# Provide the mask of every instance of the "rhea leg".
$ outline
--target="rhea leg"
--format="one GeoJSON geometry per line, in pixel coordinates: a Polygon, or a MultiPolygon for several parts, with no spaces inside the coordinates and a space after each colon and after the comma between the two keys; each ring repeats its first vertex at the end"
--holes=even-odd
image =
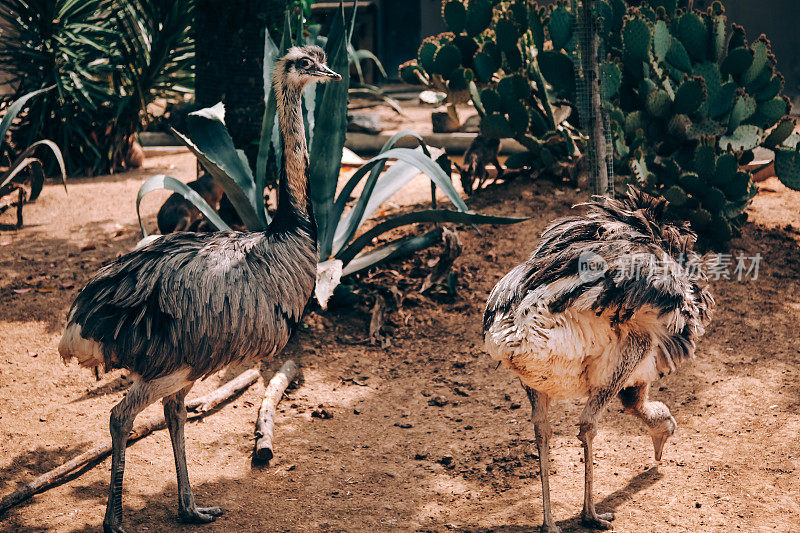
{"type": "Polygon", "coordinates": [[[184,400],[192,384],[163,399],[164,416],[168,427],[172,444],[177,476],[179,509],[179,516],[181,521],[189,523],[207,523],[215,520],[215,517],[221,515],[223,511],[220,507],[212,507],[200,508],[196,506],[189,481],[186,461],[184,428],[187,416],[184,400]]]}
{"type": "Polygon", "coordinates": [[[664,445],[669,437],[675,432],[677,425],[667,406],[660,402],[648,400],[649,383],[623,388],[618,395],[626,411],[638,417],[647,425],[653,441],[655,461],[660,462],[664,445]]]}
{"type": "Polygon", "coordinates": [[[145,382],[134,375],[134,382],[123,400],[112,408],[110,419],[110,431],[112,439],[112,464],[108,503],[103,523],[105,533],[122,533],[122,518],[123,514],[122,501],[122,492],[125,462],[125,454],[128,438],[133,426],[135,418],[141,411],[160,397],[158,383],[154,382],[145,382]]]}
{"type": "Polygon", "coordinates": [[[548,533],[559,533],[560,529],[555,523],[551,511],[549,480],[550,465],[549,458],[549,440],[552,434],[552,429],[547,417],[551,400],[547,395],[523,385],[528,395],[532,408],[532,419],[534,424],[536,444],[538,449],[540,468],[540,475],[542,487],[543,511],[543,524],[540,531],[548,533]]]}
{"type": "Polygon", "coordinates": [[[591,391],[589,398],[581,415],[579,424],[580,428],[578,436],[583,445],[585,462],[585,482],[584,505],[581,515],[583,524],[593,528],[609,529],[613,526],[609,522],[614,518],[613,513],[597,514],[593,500],[593,457],[592,444],[597,432],[597,421],[602,415],[608,402],[618,394],[648,350],[650,345],[648,336],[633,332],[629,332],[618,353],[618,363],[612,374],[608,384],[604,386],[591,391]]]}

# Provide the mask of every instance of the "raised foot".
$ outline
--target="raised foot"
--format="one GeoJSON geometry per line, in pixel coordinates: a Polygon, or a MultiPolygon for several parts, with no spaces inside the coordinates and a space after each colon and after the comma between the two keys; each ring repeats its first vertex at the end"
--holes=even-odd
{"type": "Polygon", "coordinates": [[[186,523],[207,523],[212,522],[225,511],[220,507],[196,507],[193,509],[181,510],[179,514],[180,521],[186,523]]]}
{"type": "Polygon", "coordinates": [[[547,524],[543,524],[540,528],[540,533],[561,533],[561,529],[557,526],[553,524],[548,526],[547,524]]]}
{"type": "Polygon", "coordinates": [[[610,521],[614,520],[614,513],[603,513],[599,514],[595,513],[591,515],[583,513],[581,517],[581,524],[590,528],[607,530],[614,528],[610,521]]]}

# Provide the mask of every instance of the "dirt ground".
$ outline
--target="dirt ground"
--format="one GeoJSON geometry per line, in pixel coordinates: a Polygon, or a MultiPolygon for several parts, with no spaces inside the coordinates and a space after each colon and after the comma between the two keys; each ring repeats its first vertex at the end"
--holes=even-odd
{"type": "MultiPolygon", "coordinates": [[[[251,465],[253,422],[264,387],[261,382],[201,422],[186,425],[189,473],[199,505],[220,505],[228,511],[213,524],[189,527],[176,523],[176,484],[168,434],[162,430],[132,445],[128,450],[124,502],[129,531],[533,531],[541,522],[541,492],[528,402],[516,379],[505,368],[498,369],[482,351],[480,318],[488,291],[503,274],[526,257],[546,223],[586,197],[584,193],[549,183],[520,180],[487,191],[469,203],[481,212],[530,216],[530,221],[514,226],[460,230],[465,252],[456,263],[460,284],[456,297],[410,297],[388,317],[389,348],[366,343],[370,301],[325,313],[310,312],[280,359],[262,364],[267,380],[285,357],[295,358],[302,365],[305,380],[283,400],[276,428],[276,458],[265,468],[251,465]],[[334,415],[330,420],[311,417],[319,405],[334,415]]],[[[595,487],[598,510],[615,512],[618,531],[797,531],[800,523],[800,387],[798,381],[800,302],[800,196],[772,179],[762,183],[742,238],[733,241],[733,252],[762,256],[758,280],[719,280],[712,283],[719,308],[693,362],[655,384],[652,396],[669,404],[680,428],[666,446],[661,466],[654,468],[651,443],[641,423],[613,404],[602,421],[596,443],[595,487]]],[[[107,438],[109,409],[123,397],[128,381],[120,370],[96,380],[91,371],[62,363],[55,349],[72,299],[96,268],[131,248],[139,235],[134,206],[137,188],[146,176],[163,172],[188,181],[194,174],[194,160],[189,154],[148,159],[145,169],[115,176],[71,181],[68,194],[52,184],[26,212],[26,228],[17,231],[4,227],[0,236],[0,496],[107,438]]],[[[76,478],[37,496],[0,517],[1,531],[98,531],[104,514],[110,461],[105,461],[76,478]]],[[[554,405],[552,500],[556,519],[564,531],[578,531],[583,485],[582,453],[577,437],[578,401],[554,405]]],[[[395,268],[409,294],[421,284],[426,264],[419,258],[395,268]]],[[[229,370],[198,384],[189,396],[209,391],[236,374],[229,370]]],[[[151,226],[160,200],[154,193],[142,204],[151,226]]],[[[141,416],[157,413],[157,404],[141,416]]]]}

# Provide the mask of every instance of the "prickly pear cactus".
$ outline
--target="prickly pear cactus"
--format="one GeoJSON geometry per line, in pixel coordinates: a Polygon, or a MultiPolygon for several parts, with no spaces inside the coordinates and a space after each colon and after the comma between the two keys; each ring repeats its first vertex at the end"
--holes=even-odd
{"type": "Polygon", "coordinates": [[[609,59],[600,69],[601,94],[609,113],[616,159],[615,168],[631,167],[633,180],[652,193],[663,195],[684,215],[698,233],[713,244],[722,244],[736,234],[746,218],[745,210],[756,191],[749,174],[738,166],[753,159],[753,149],[760,146],[776,150],[776,171],[787,180],[800,186],[800,156],[795,157],[792,148],[782,146],[794,129],[794,123],[786,116],[790,108],[788,99],[780,94],[784,84],[767,39],[763,36],[748,44],[743,28],[736,25],[727,33],[725,11],[720,2],[714,2],[708,10],[687,12],[677,7],[679,2],[650,1],[628,8],[622,14],[618,1],[600,0],[597,11],[602,21],[600,34],[609,59]]]}
{"type": "Polygon", "coordinates": [[[454,112],[456,105],[471,99],[481,117],[481,134],[493,138],[514,138],[527,148],[528,152],[514,156],[507,163],[508,167],[542,170],[572,157],[575,152],[573,137],[576,130],[566,123],[566,113],[559,113],[551,103],[557,99],[568,102],[575,99],[575,76],[572,57],[575,47],[573,14],[564,1],[546,9],[528,0],[445,0],[442,5],[442,16],[449,32],[424,39],[416,58],[400,66],[400,77],[408,83],[422,84],[447,94],[446,102],[454,112]]]}

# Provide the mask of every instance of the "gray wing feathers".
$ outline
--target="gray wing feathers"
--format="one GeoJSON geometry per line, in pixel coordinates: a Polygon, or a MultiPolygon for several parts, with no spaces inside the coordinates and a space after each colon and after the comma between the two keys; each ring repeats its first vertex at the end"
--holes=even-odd
{"type": "Polygon", "coordinates": [[[191,380],[213,372],[236,360],[251,359],[273,354],[285,345],[300,318],[314,285],[316,270],[316,243],[310,239],[292,235],[269,235],[226,232],[211,234],[175,234],[167,236],[136,252],[127,255],[101,270],[76,299],[70,314],[70,321],[81,325],[83,336],[97,341],[103,346],[106,366],[128,368],[148,379],[171,373],[184,364],[192,367],[191,380]]]}

